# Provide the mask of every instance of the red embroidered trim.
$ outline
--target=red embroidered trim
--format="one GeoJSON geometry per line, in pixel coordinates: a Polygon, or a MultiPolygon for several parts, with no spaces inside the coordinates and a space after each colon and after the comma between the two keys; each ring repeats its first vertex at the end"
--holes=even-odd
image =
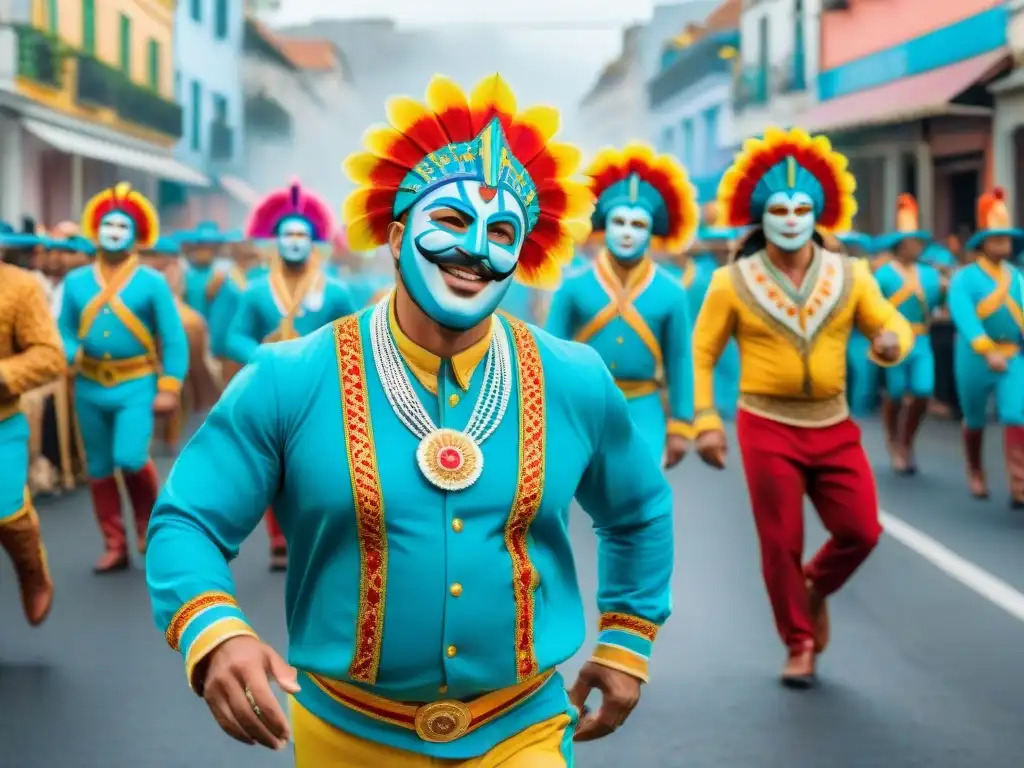
{"type": "Polygon", "coordinates": [[[653,622],[631,615],[615,612],[602,614],[599,621],[599,631],[616,630],[628,632],[639,636],[653,643],[659,630],[658,625],[653,622]]]}

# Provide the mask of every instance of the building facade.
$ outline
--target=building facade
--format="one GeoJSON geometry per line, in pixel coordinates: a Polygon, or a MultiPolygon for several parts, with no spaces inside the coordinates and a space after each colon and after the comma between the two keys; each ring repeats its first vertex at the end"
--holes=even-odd
{"type": "Polygon", "coordinates": [[[995,98],[995,108],[993,130],[993,181],[1006,189],[1017,223],[1024,221],[1024,147],[1024,0],[1011,0],[1007,2],[1008,22],[1008,42],[1014,68],[1005,77],[997,80],[989,88],[995,98]]]}
{"type": "Polygon", "coordinates": [[[209,185],[209,178],[175,159],[171,153],[182,132],[182,113],[174,92],[174,0],[14,0],[8,3],[7,26],[0,28],[0,216],[11,221],[27,215],[46,225],[78,216],[86,198],[116,180],[130,181],[147,194],[155,195],[160,179],[201,187],[209,185]]]}
{"type": "Polygon", "coordinates": [[[939,237],[955,235],[962,239],[974,228],[976,196],[993,182],[995,155],[992,141],[994,98],[988,86],[1010,67],[1006,45],[1009,14],[1005,3],[998,0],[892,0],[884,4],[868,0],[829,1],[821,19],[821,61],[817,87],[818,103],[800,118],[809,129],[825,132],[851,160],[860,188],[857,227],[872,233],[894,227],[896,195],[905,191],[917,195],[922,222],[939,237]]]}
{"type": "Polygon", "coordinates": [[[213,219],[225,227],[238,226],[257,197],[241,179],[244,156],[244,102],[242,88],[242,47],[244,35],[244,0],[179,0],[175,16],[174,50],[175,54],[174,93],[182,108],[183,131],[174,155],[188,165],[201,171],[215,182],[206,190],[191,190],[170,181],[161,185],[160,202],[165,216],[179,226],[185,226],[199,219],[213,219]]]}
{"type": "Polygon", "coordinates": [[[726,0],[706,18],[687,26],[684,33],[665,43],[658,70],[650,80],[646,88],[649,107],[649,133],[660,150],[677,156],[687,169],[703,203],[714,199],[722,175],[734,156],[737,144],[732,94],[740,38],[738,26],[742,0],[726,0]]]}
{"type": "Polygon", "coordinates": [[[621,54],[604,67],[595,83],[579,103],[574,137],[588,157],[604,146],[618,146],[646,136],[646,101],[644,89],[645,78],[639,55],[640,26],[632,26],[623,31],[621,54]]]}

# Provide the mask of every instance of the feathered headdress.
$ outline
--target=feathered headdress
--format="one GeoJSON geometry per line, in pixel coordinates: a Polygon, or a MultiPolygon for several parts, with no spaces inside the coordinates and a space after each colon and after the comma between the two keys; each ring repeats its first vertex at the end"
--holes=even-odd
{"type": "Polygon", "coordinates": [[[573,259],[574,244],[587,236],[594,201],[586,185],[572,178],[580,163],[580,153],[573,145],[551,142],[561,123],[557,109],[535,105],[519,113],[514,93],[500,75],[494,74],[480,81],[468,96],[451,79],[436,75],[426,87],[426,105],[407,97],[396,97],[387,102],[388,125],[371,129],[364,138],[365,152],[354,153],[343,164],[350,179],[359,186],[344,202],[343,213],[350,249],[363,252],[386,244],[389,224],[406,212],[422,195],[440,185],[458,179],[478,181],[493,195],[500,188],[516,196],[527,215],[527,233],[519,257],[517,279],[538,288],[558,286],[562,267],[573,259]]]}
{"type": "MultiPolygon", "coordinates": [[[[1024,241],[1024,230],[1019,229],[1012,226],[1012,221],[1006,201],[1005,190],[1000,187],[995,187],[989,192],[981,194],[977,203],[977,230],[964,247],[966,251],[975,251],[979,249],[983,240],[988,237],[997,236],[1008,236],[1019,241],[1024,241]]],[[[1020,249],[1022,243],[1018,242],[1015,248],[1020,249]]]]}
{"type": "Polygon", "coordinates": [[[133,220],[135,227],[135,247],[140,250],[145,250],[151,247],[160,236],[159,217],[151,202],[127,182],[120,182],[95,196],[84,207],[81,220],[81,235],[92,241],[96,241],[100,222],[105,216],[115,211],[123,213],[133,220]]]}
{"type": "Polygon", "coordinates": [[[683,251],[692,240],[700,221],[700,210],[696,191],[682,166],[670,155],[657,155],[651,146],[639,143],[630,143],[622,149],[607,148],[600,151],[585,171],[590,180],[590,187],[597,201],[593,216],[593,231],[603,233],[607,216],[611,209],[620,205],[633,205],[642,207],[650,213],[652,220],[653,247],[657,250],[672,253],[683,251]]]}
{"type": "Polygon", "coordinates": [[[328,205],[314,194],[302,188],[298,181],[293,181],[288,188],[270,193],[253,209],[246,227],[246,239],[255,240],[271,240],[277,237],[277,230],[284,219],[291,217],[303,218],[312,228],[312,239],[316,242],[327,242],[334,228],[333,216],[328,205]]]}
{"type": "Polygon", "coordinates": [[[833,149],[825,136],[812,136],[798,127],[786,131],[769,127],[762,138],[748,139],[732,165],[725,173],[718,191],[719,225],[724,226],[739,226],[760,225],[768,198],[778,192],[804,192],[814,202],[817,226],[825,232],[844,232],[850,229],[858,207],[854,197],[856,182],[847,168],[848,160],[833,149]]]}

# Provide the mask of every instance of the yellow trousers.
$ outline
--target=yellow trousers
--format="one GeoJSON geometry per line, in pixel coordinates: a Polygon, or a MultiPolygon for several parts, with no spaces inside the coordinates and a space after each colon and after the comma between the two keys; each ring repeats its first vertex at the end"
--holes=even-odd
{"type": "Polygon", "coordinates": [[[571,720],[568,715],[560,715],[531,727],[502,743],[483,756],[467,760],[447,760],[419,755],[361,739],[334,728],[292,700],[291,705],[292,727],[295,750],[296,768],[433,768],[572,768],[562,749],[571,720]]]}

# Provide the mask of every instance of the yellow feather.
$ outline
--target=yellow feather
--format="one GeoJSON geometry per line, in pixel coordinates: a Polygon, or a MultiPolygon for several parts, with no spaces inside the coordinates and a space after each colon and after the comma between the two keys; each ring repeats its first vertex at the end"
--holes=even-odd
{"type": "MultiPolygon", "coordinates": [[[[408,131],[415,125],[424,120],[436,120],[435,116],[426,106],[411,98],[403,96],[397,96],[388,100],[386,104],[387,119],[393,128],[402,133],[408,135],[408,131]]],[[[439,147],[420,147],[425,154],[436,150],[439,147]]]]}
{"type": "MultiPolygon", "coordinates": [[[[569,144],[552,142],[547,145],[547,151],[556,165],[554,175],[557,177],[565,177],[574,174],[580,165],[581,157],[581,152],[576,146],[569,144]]],[[[527,171],[529,171],[529,165],[526,165],[527,171]]]]}
{"type": "Polygon", "coordinates": [[[363,140],[364,145],[367,151],[378,157],[388,159],[403,167],[407,167],[407,162],[403,162],[394,151],[395,146],[406,140],[402,134],[390,126],[374,126],[365,133],[363,140]]]}
{"type": "Polygon", "coordinates": [[[467,97],[459,85],[449,78],[442,75],[435,75],[427,86],[426,97],[426,103],[435,114],[440,114],[450,109],[460,109],[469,107],[467,97]]]}
{"type": "Polygon", "coordinates": [[[342,207],[342,216],[346,221],[358,219],[360,217],[374,213],[369,206],[370,201],[376,190],[371,187],[362,187],[355,190],[348,195],[344,201],[342,207]]]}
{"type": "Polygon", "coordinates": [[[343,161],[342,168],[348,178],[355,184],[366,184],[370,183],[372,174],[382,161],[379,158],[372,154],[365,152],[358,152],[350,155],[343,161]]]}
{"type": "Polygon", "coordinates": [[[543,143],[549,142],[559,130],[561,121],[559,111],[553,107],[544,105],[536,105],[528,108],[515,117],[515,124],[528,127],[539,133],[542,138],[543,143]]]}
{"type": "Polygon", "coordinates": [[[584,243],[591,233],[592,227],[590,220],[576,219],[568,219],[562,222],[562,226],[568,235],[575,243],[584,243]]]}
{"type": "Polygon", "coordinates": [[[559,182],[559,185],[566,196],[566,208],[563,216],[568,219],[576,219],[590,216],[594,210],[595,200],[593,193],[586,184],[571,180],[564,179],[559,182]]]}
{"type": "Polygon", "coordinates": [[[345,218],[346,235],[350,249],[354,251],[369,251],[386,243],[380,242],[374,234],[371,226],[373,217],[366,215],[351,219],[345,218]]]}
{"type": "Polygon", "coordinates": [[[492,108],[496,111],[512,115],[516,115],[517,105],[515,96],[509,85],[497,72],[481,80],[474,88],[470,95],[469,104],[474,111],[485,111],[492,108]]]}

